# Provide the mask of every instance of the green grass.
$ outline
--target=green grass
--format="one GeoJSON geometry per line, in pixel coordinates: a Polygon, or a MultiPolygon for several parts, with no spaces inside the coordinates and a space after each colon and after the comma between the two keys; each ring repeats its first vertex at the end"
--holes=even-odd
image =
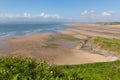
{"type": "Polygon", "coordinates": [[[96,22],[96,24],[108,25],[120,25],[120,22],[96,22]]]}
{"type": "Polygon", "coordinates": [[[39,61],[36,61],[35,59],[19,57],[1,57],[0,60],[0,80],[120,80],[120,61],[111,62],[95,63],[91,64],[73,65],[60,65],[62,66],[49,65],[44,61],[43,60],[39,61]]]}
{"type": "Polygon", "coordinates": [[[92,40],[94,44],[95,44],[101,48],[107,50],[115,52],[120,54],[120,40],[118,39],[112,39],[100,37],[94,37],[92,40]]]}
{"type": "Polygon", "coordinates": [[[62,39],[70,41],[76,41],[80,40],[80,39],[72,37],[65,37],[62,39]]]}
{"type": "Polygon", "coordinates": [[[48,43],[45,45],[41,47],[44,48],[57,48],[61,45],[53,43],[48,43]]]}
{"type": "Polygon", "coordinates": [[[61,38],[61,40],[74,41],[79,41],[80,39],[79,38],[75,38],[71,36],[68,36],[64,35],[62,36],[53,36],[51,40],[60,40],[61,38]]]}
{"type": "Polygon", "coordinates": [[[116,33],[106,32],[99,32],[99,33],[111,35],[120,35],[120,33],[116,33]]]}

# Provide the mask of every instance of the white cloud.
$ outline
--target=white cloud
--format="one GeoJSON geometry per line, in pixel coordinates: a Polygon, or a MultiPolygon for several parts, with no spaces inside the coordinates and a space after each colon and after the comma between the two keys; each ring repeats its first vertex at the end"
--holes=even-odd
{"type": "Polygon", "coordinates": [[[86,17],[90,17],[94,18],[99,17],[111,17],[115,15],[115,12],[113,11],[109,11],[98,13],[93,10],[88,10],[90,11],[86,10],[82,12],[81,11],[81,16],[86,17]]]}
{"type": "Polygon", "coordinates": [[[58,19],[62,18],[62,17],[56,14],[47,14],[43,12],[40,14],[40,17],[47,18],[54,18],[58,19]]]}
{"type": "Polygon", "coordinates": [[[82,12],[81,13],[81,17],[83,20],[92,21],[112,21],[110,20],[115,21],[119,18],[120,18],[120,15],[114,11],[109,11],[99,12],[92,10],[86,10],[82,12]]]}
{"type": "Polygon", "coordinates": [[[116,14],[114,13],[116,12],[110,11],[106,12],[102,12],[101,16],[102,15],[104,17],[112,17],[116,14]]]}
{"type": "Polygon", "coordinates": [[[28,18],[32,17],[30,13],[26,13],[26,11],[23,15],[23,17],[28,17],[28,18]]]}
{"type": "Polygon", "coordinates": [[[103,11],[102,16],[106,17],[110,17],[112,15],[110,13],[104,12],[103,11]]]}
{"type": "Polygon", "coordinates": [[[93,15],[95,11],[93,10],[87,11],[89,10],[86,10],[82,12],[81,15],[84,16],[89,16],[93,15]]]}
{"type": "Polygon", "coordinates": [[[0,13],[0,18],[50,18],[57,19],[61,19],[62,17],[56,14],[47,14],[43,12],[40,14],[38,14],[36,15],[25,12],[26,13],[20,14],[14,14],[4,13],[0,13]]]}
{"type": "Polygon", "coordinates": [[[43,17],[45,16],[45,13],[43,12],[39,15],[43,17]]]}
{"type": "Polygon", "coordinates": [[[95,19],[93,18],[97,16],[97,15],[94,10],[86,10],[82,12],[81,11],[81,16],[88,19],[95,19]]]}

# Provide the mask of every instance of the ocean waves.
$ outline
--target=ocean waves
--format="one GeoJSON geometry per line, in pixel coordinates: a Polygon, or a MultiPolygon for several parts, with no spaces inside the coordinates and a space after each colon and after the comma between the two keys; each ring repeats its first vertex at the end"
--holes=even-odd
{"type": "Polygon", "coordinates": [[[0,38],[16,37],[27,35],[30,35],[40,33],[55,33],[67,28],[67,26],[60,24],[51,24],[53,25],[49,24],[51,25],[47,24],[15,24],[5,25],[1,24],[3,25],[0,24],[0,38]]]}

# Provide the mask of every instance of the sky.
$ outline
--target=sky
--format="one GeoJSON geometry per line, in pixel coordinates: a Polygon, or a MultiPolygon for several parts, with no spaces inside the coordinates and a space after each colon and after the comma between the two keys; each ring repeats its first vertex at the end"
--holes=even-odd
{"type": "Polygon", "coordinates": [[[108,21],[120,21],[120,0],[0,0],[0,21],[21,21],[19,20],[24,21],[26,20],[31,21],[54,21],[52,22],[59,21],[57,22],[61,21],[80,22],[91,22],[108,21]]]}

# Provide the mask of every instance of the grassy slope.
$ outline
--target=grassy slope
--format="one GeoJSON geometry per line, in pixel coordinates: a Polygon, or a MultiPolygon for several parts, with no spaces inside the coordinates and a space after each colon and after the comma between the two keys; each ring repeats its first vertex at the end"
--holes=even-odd
{"type": "Polygon", "coordinates": [[[33,59],[28,58],[16,57],[3,57],[1,58],[0,59],[0,80],[120,80],[120,61],[111,62],[97,63],[91,64],[75,65],[70,65],[54,66],[56,65],[51,66],[46,63],[43,61],[37,61],[33,59]]]}
{"type": "Polygon", "coordinates": [[[100,37],[94,37],[92,40],[94,43],[95,44],[99,46],[100,48],[111,51],[115,52],[119,54],[120,54],[120,40],[118,39],[112,39],[100,37]]]}

